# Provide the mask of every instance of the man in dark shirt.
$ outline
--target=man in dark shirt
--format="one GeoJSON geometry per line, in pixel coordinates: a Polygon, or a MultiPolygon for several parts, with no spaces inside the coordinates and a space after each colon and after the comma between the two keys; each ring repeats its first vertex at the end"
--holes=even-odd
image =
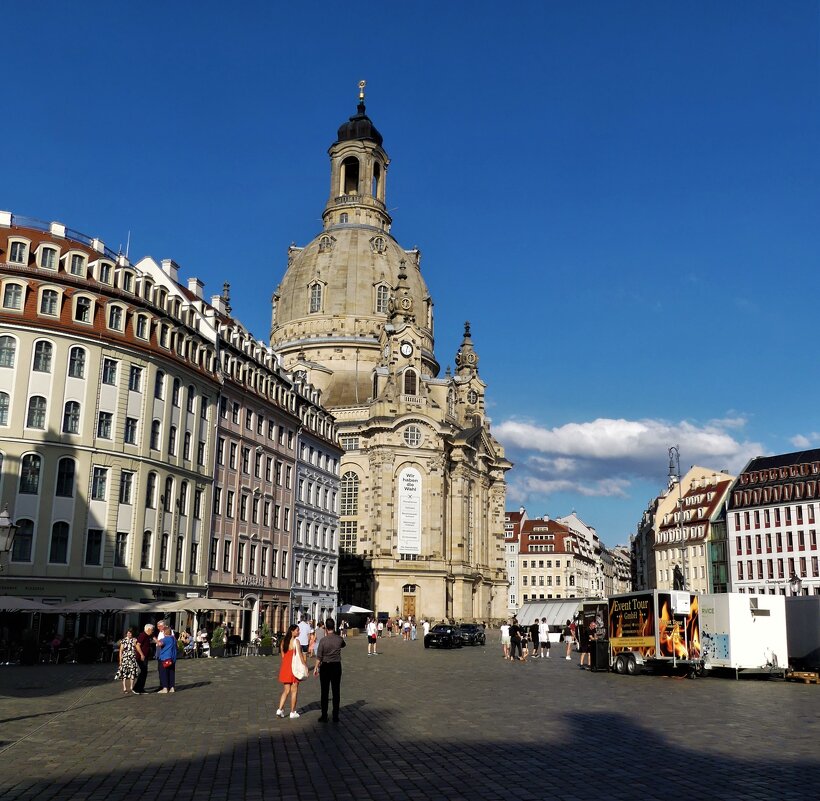
{"type": "Polygon", "coordinates": [[[529,628],[531,644],[532,644],[532,659],[539,658],[539,623],[537,617],[532,625],[529,628]]]}
{"type": "Polygon", "coordinates": [[[516,658],[520,661],[523,661],[522,649],[523,631],[518,622],[517,618],[514,617],[510,629],[510,657],[513,662],[516,658]]]}
{"type": "Polygon", "coordinates": [[[327,618],[325,625],[325,635],[318,644],[316,654],[317,661],[314,670],[314,675],[318,674],[320,678],[321,694],[321,711],[320,722],[327,722],[329,691],[332,685],[333,695],[332,720],[337,723],[339,719],[340,693],[340,685],[342,672],[341,655],[341,649],[346,646],[346,641],[335,632],[335,621],[331,618],[327,618]]]}
{"type": "Polygon", "coordinates": [[[148,670],[148,666],[152,653],[152,636],[154,629],[153,625],[147,624],[137,637],[137,641],[140,647],[142,654],[142,660],[138,650],[136,653],[137,662],[139,669],[139,674],[132,690],[135,694],[144,694],[148,670]]]}

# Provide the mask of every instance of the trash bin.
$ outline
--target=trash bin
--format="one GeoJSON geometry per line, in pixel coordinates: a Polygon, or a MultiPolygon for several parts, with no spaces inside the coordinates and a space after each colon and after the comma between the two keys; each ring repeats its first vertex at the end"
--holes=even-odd
{"type": "Polygon", "coordinates": [[[608,640],[596,640],[590,643],[591,647],[591,671],[608,671],[610,667],[609,662],[609,644],[608,640]]]}

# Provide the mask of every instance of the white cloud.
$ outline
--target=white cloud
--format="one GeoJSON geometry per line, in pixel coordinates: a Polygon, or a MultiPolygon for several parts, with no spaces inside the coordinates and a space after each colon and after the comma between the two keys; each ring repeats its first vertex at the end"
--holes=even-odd
{"type": "Polygon", "coordinates": [[[811,446],[811,442],[805,435],[798,434],[793,437],[789,440],[792,445],[798,448],[807,448],[811,446]]]}
{"type": "Polygon", "coordinates": [[[734,414],[704,424],[689,421],[673,422],[651,419],[633,420],[600,418],[589,422],[571,423],[551,428],[529,421],[510,419],[495,427],[494,432],[516,466],[510,475],[510,500],[516,503],[529,499],[558,494],[576,494],[587,497],[628,497],[635,482],[649,481],[660,488],[666,481],[668,466],[668,447],[679,444],[682,471],[693,465],[736,473],[753,457],[767,452],[761,444],[743,439],[741,431],[746,419],[734,414]]]}

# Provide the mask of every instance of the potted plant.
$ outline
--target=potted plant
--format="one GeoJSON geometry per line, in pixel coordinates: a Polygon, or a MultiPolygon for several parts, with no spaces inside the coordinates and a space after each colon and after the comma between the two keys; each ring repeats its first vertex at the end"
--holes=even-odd
{"type": "Polygon", "coordinates": [[[259,655],[268,656],[273,655],[273,643],[272,638],[269,634],[265,636],[261,637],[258,650],[259,655]]]}
{"type": "Polygon", "coordinates": [[[216,658],[223,657],[225,650],[225,629],[221,626],[219,626],[213,630],[210,643],[210,656],[216,658]]]}

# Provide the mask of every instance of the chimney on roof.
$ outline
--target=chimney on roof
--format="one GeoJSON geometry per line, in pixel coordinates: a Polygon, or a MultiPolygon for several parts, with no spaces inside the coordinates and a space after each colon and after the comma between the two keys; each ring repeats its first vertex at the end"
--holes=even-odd
{"type": "Polygon", "coordinates": [[[179,265],[171,259],[162,259],[161,265],[163,272],[165,272],[174,283],[178,283],[178,277],[179,265]]]}
{"type": "Polygon", "coordinates": [[[224,301],[221,295],[211,295],[211,306],[217,310],[220,314],[225,314],[224,301]]]}
{"type": "Polygon", "coordinates": [[[542,516],[542,520],[545,522],[549,522],[550,520],[550,519],[549,515],[545,514],[542,516]]]}
{"type": "Polygon", "coordinates": [[[50,233],[54,236],[60,238],[65,238],[66,231],[66,227],[64,224],[57,222],[52,222],[50,225],[50,233]]]}
{"type": "Polygon", "coordinates": [[[190,292],[200,299],[203,299],[204,295],[203,291],[204,289],[204,283],[197,278],[193,277],[190,277],[187,283],[189,292],[190,292]]]}
{"type": "Polygon", "coordinates": [[[523,516],[525,513],[525,507],[521,506],[519,509],[519,513],[523,516]]]}

